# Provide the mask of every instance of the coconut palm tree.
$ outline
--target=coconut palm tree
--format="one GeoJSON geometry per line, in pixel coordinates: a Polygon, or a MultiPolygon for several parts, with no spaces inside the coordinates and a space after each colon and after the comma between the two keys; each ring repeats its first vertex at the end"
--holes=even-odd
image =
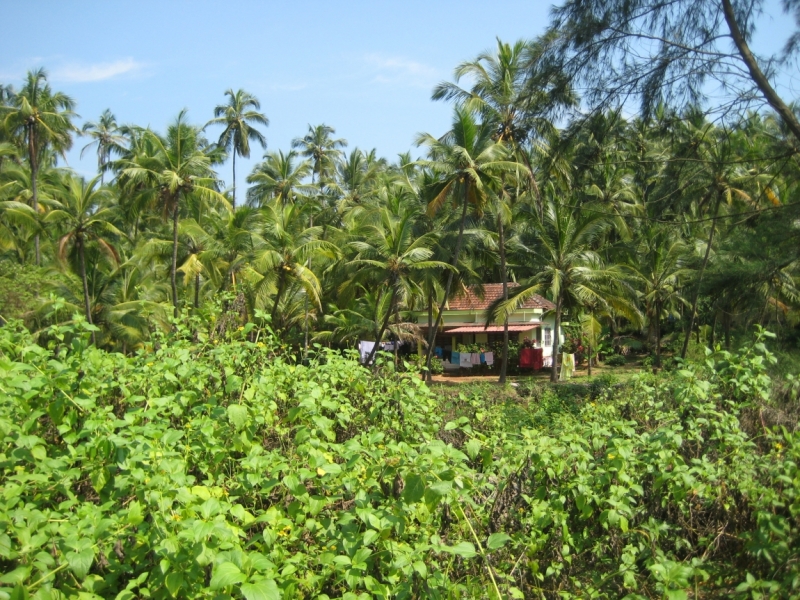
{"type": "Polygon", "coordinates": [[[306,227],[307,218],[300,206],[292,204],[281,205],[275,200],[264,206],[262,232],[255,248],[250,262],[253,268],[260,276],[254,287],[257,295],[264,299],[273,290],[271,316],[273,327],[278,331],[284,330],[288,319],[288,315],[281,315],[279,320],[279,309],[286,293],[292,285],[298,285],[315,305],[319,306],[321,289],[318,278],[309,266],[312,255],[325,253],[332,257],[338,256],[338,250],[334,245],[319,238],[322,231],[322,227],[306,227]]]}
{"type": "Polygon", "coordinates": [[[298,155],[294,150],[290,151],[286,154],[280,151],[265,154],[264,161],[258,164],[247,178],[247,182],[252,184],[247,193],[247,203],[253,206],[261,206],[273,198],[278,198],[281,203],[286,203],[294,200],[297,194],[312,194],[316,189],[312,186],[303,184],[303,180],[313,171],[310,162],[306,160],[295,162],[298,155]]]}
{"type": "Polygon", "coordinates": [[[655,341],[655,366],[661,366],[661,331],[660,322],[665,312],[674,313],[677,306],[681,304],[689,306],[682,294],[683,285],[692,271],[684,265],[689,250],[681,239],[665,228],[651,227],[644,231],[638,239],[628,264],[624,265],[629,281],[643,306],[651,332],[655,341]]]}
{"type": "Polygon", "coordinates": [[[107,108],[101,115],[98,121],[85,123],[82,128],[82,133],[93,140],[82,148],[80,155],[81,159],[88,148],[95,146],[98,160],[98,171],[101,175],[101,186],[104,182],[104,173],[110,160],[111,154],[115,153],[119,155],[125,151],[126,137],[121,134],[121,130],[116,122],[116,118],[107,108]]]}
{"type": "MultiPolygon", "coordinates": [[[[22,140],[27,147],[28,165],[31,175],[31,199],[33,211],[39,213],[38,194],[38,174],[42,156],[50,149],[60,153],[68,150],[72,144],[71,133],[76,130],[71,120],[76,116],[73,111],[75,104],[74,100],[64,93],[53,91],[47,82],[46,70],[41,69],[29,71],[22,89],[14,95],[8,106],[0,106],[4,127],[22,140]]],[[[35,261],[38,266],[41,261],[38,232],[34,237],[35,251],[35,261]]]]}
{"type": "Polygon", "coordinates": [[[300,155],[310,160],[312,165],[312,185],[316,181],[320,188],[320,194],[323,187],[333,175],[338,161],[342,155],[342,148],[347,147],[347,141],[342,138],[331,138],[335,133],[335,129],[324,124],[313,127],[308,125],[308,132],[303,138],[295,138],[292,142],[292,148],[300,148],[300,155]]]}
{"type": "Polygon", "coordinates": [[[390,299],[383,321],[377,334],[376,343],[367,359],[367,364],[370,364],[388,326],[391,315],[396,315],[399,299],[405,299],[415,293],[419,295],[421,291],[412,275],[416,272],[428,270],[455,268],[440,261],[432,260],[436,238],[432,233],[414,236],[414,211],[405,210],[398,214],[385,207],[380,210],[380,222],[366,228],[363,238],[350,243],[350,247],[356,250],[357,254],[350,263],[357,271],[352,281],[356,282],[371,281],[389,295],[390,299]]]}
{"type": "Polygon", "coordinates": [[[231,208],[226,199],[217,189],[217,179],[211,167],[212,161],[207,148],[203,147],[199,129],[186,122],[186,110],[180,112],[174,123],[169,127],[164,137],[148,130],[141,135],[147,138],[142,150],[124,162],[121,173],[122,183],[150,191],[160,203],[164,216],[172,218],[173,247],[170,276],[174,315],[178,316],[179,304],[176,277],[177,272],[179,220],[180,210],[184,202],[196,203],[209,202],[219,204],[226,208],[231,208]]]}
{"type": "MultiPolygon", "coordinates": [[[[88,182],[76,176],[70,176],[65,179],[63,193],[59,195],[57,208],[50,211],[45,219],[45,223],[59,223],[66,231],[59,241],[59,257],[64,261],[70,248],[77,252],[78,262],[83,289],[85,315],[88,323],[92,324],[92,314],[87,275],[85,249],[90,242],[95,242],[99,249],[109,255],[115,262],[119,263],[119,257],[111,238],[123,234],[112,224],[113,218],[112,197],[109,188],[98,186],[100,175],[88,182]]],[[[92,341],[96,343],[95,335],[92,331],[92,341]]]]}
{"type": "Polygon", "coordinates": [[[554,314],[555,318],[552,353],[551,382],[557,382],[557,361],[562,314],[566,307],[574,309],[595,299],[603,300],[603,286],[616,275],[606,269],[597,252],[593,250],[593,244],[608,224],[597,211],[578,211],[564,203],[560,203],[551,198],[545,203],[543,219],[534,211],[528,211],[527,215],[540,270],[515,290],[507,301],[500,300],[490,307],[489,314],[491,319],[505,318],[535,294],[545,292],[555,304],[554,314]]]}
{"type": "Polygon", "coordinates": [[[427,146],[430,158],[420,163],[430,169],[439,177],[430,188],[431,199],[428,205],[428,213],[430,217],[442,208],[448,199],[452,199],[460,206],[461,212],[457,239],[450,264],[453,268],[448,274],[443,299],[436,316],[434,325],[429,334],[426,362],[427,376],[430,382],[430,363],[434,346],[435,333],[439,326],[445,303],[449,297],[454,275],[458,268],[468,210],[471,205],[479,216],[483,211],[489,187],[500,183],[499,174],[513,172],[517,169],[517,163],[508,160],[508,150],[504,144],[493,139],[493,131],[491,125],[478,123],[473,113],[461,106],[455,108],[451,130],[440,139],[428,134],[421,134],[416,141],[418,146],[427,146]]]}
{"type": "Polygon", "coordinates": [[[217,145],[232,153],[233,180],[232,187],[233,196],[231,205],[235,211],[236,205],[236,173],[235,169],[236,155],[249,159],[250,153],[250,142],[254,141],[266,148],[266,137],[256,129],[255,125],[269,126],[269,120],[263,113],[257,112],[260,108],[260,103],[256,97],[241,89],[235,92],[231,88],[224,93],[228,98],[227,104],[217,105],[214,110],[215,118],[208,122],[206,126],[217,124],[223,125],[224,129],[219,138],[217,145]]]}
{"type": "MultiPolygon", "coordinates": [[[[555,127],[547,116],[554,109],[574,104],[575,100],[568,88],[562,88],[562,94],[554,95],[540,89],[535,92],[526,84],[528,63],[530,59],[531,48],[527,42],[520,40],[512,44],[504,43],[498,37],[496,50],[482,53],[474,60],[462,63],[455,69],[455,82],[442,82],[434,88],[432,99],[454,100],[480,114],[484,121],[493,127],[496,141],[507,143],[515,159],[527,166],[528,186],[516,184],[509,189],[503,176],[496,202],[514,204],[518,195],[508,193],[529,187],[532,191],[535,199],[541,207],[541,196],[529,154],[523,147],[532,138],[538,140],[554,134],[555,127]],[[472,81],[472,86],[468,91],[457,84],[463,78],[472,81]]],[[[505,263],[505,241],[506,231],[500,216],[510,214],[508,210],[499,210],[495,213],[497,218],[498,244],[501,266],[500,271],[504,299],[508,299],[508,275],[505,263]]],[[[503,355],[500,372],[500,384],[506,381],[508,347],[508,324],[504,320],[504,334],[503,355]]]]}

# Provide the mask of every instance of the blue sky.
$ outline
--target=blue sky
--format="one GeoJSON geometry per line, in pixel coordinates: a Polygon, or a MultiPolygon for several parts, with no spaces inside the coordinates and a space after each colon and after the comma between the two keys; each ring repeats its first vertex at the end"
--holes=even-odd
{"type": "MultiPolygon", "coordinates": [[[[291,140],[305,133],[309,124],[325,123],[336,128],[338,136],[347,139],[350,147],[376,148],[379,155],[394,159],[397,153],[413,149],[414,135],[423,131],[439,135],[447,129],[451,113],[449,104],[429,100],[434,84],[451,77],[454,66],[495,45],[495,36],[505,41],[534,37],[543,31],[548,19],[550,2],[514,0],[492,3],[467,0],[387,1],[219,2],[176,0],[101,1],[6,1],[2,15],[7,26],[0,40],[0,82],[19,86],[25,71],[44,65],[54,88],[66,92],[78,102],[79,123],[95,119],[108,107],[121,123],[147,124],[160,131],[185,107],[192,121],[201,125],[211,118],[214,105],[224,102],[224,90],[242,88],[257,96],[271,124],[265,131],[270,150],[288,150],[291,140]]],[[[775,8],[768,8],[765,23],[771,40],[784,41],[788,35],[787,20],[775,8]]],[[[92,176],[96,162],[91,152],[81,161],[78,153],[88,140],[77,138],[68,164],[84,175],[92,176]]],[[[250,161],[237,161],[237,177],[240,190],[252,165],[262,157],[261,147],[254,147],[250,161]]],[[[230,184],[230,166],[220,167],[220,176],[230,184]]],[[[208,129],[212,139],[220,129],[208,129]]]]}

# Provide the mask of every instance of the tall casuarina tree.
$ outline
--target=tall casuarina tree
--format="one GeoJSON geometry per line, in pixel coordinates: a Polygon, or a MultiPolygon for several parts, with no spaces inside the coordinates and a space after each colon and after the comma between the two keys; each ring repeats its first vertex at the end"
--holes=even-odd
{"type": "MultiPolygon", "coordinates": [[[[20,91],[12,97],[9,106],[0,107],[2,112],[6,129],[20,135],[27,147],[28,163],[31,174],[31,199],[33,208],[38,214],[38,174],[41,158],[49,148],[59,153],[68,150],[72,144],[72,132],[76,130],[71,120],[76,116],[73,111],[75,104],[74,100],[65,94],[53,91],[47,82],[47,74],[43,68],[27,73],[25,83],[20,91]]],[[[40,248],[38,232],[34,237],[36,265],[40,264],[40,248]]]]}
{"type": "Polygon", "coordinates": [[[255,125],[269,126],[269,119],[260,111],[260,103],[256,97],[241,89],[235,92],[231,88],[224,93],[228,98],[227,104],[217,105],[214,110],[215,118],[208,122],[206,126],[219,123],[225,127],[219,138],[218,145],[228,151],[232,153],[233,181],[232,187],[233,191],[232,205],[235,210],[236,204],[236,173],[235,169],[236,155],[249,159],[250,153],[250,142],[254,141],[266,148],[266,137],[256,129],[255,125]]]}

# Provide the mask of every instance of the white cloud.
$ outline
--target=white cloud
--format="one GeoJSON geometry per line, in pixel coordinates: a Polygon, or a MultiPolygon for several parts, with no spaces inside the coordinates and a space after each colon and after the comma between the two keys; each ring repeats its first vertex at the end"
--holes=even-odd
{"type": "Polygon", "coordinates": [[[122,75],[138,73],[142,68],[143,64],[129,57],[111,62],[106,62],[90,64],[70,63],[65,64],[53,70],[52,77],[53,80],[72,82],[95,82],[110,79],[122,75]]]}
{"type": "Polygon", "coordinates": [[[379,83],[411,85],[422,87],[429,87],[437,78],[437,70],[431,66],[401,57],[389,57],[377,54],[369,54],[364,57],[365,62],[378,70],[372,81],[379,83]]]}

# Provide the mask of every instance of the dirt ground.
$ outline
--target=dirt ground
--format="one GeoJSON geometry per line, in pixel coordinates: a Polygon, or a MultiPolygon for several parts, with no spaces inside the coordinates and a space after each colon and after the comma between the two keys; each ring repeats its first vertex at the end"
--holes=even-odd
{"type": "MultiPolygon", "coordinates": [[[[444,384],[456,384],[480,382],[488,383],[497,382],[499,375],[496,371],[491,374],[475,376],[462,374],[466,369],[456,373],[433,375],[433,383],[444,384]]],[[[619,367],[611,367],[600,365],[592,367],[592,377],[609,374],[624,380],[641,371],[640,361],[636,360],[619,367]]],[[[550,375],[550,368],[545,368],[535,373],[519,375],[509,375],[508,378],[511,383],[530,381],[548,382],[550,375]]],[[[585,364],[576,370],[571,381],[576,382],[585,382],[589,380],[588,374],[585,364]]]]}

